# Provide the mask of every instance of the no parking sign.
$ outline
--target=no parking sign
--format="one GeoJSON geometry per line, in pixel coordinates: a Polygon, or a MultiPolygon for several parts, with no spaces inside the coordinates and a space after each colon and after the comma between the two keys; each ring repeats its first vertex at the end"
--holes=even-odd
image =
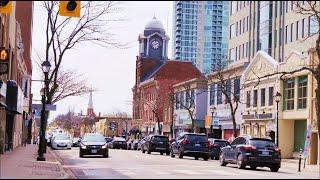
{"type": "Polygon", "coordinates": [[[309,153],[310,145],[311,138],[312,128],[311,124],[309,124],[307,128],[306,138],[305,143],[303,154],[304,159],[305,158],[307,157],[309,153]]]}

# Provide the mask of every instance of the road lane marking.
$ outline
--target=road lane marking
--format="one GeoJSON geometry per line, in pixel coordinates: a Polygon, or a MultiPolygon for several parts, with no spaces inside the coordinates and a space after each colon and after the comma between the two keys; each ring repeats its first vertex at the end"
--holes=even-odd
{"type": "Polygon", "coordinates": [[[203,175],[203,173],[197,172],[190,170],[173,170],[174,172],[183,174],[194,175],[203,175]]]}
{"type": "Polygon", "coordinates": [[[231,172],[227,172],[223,170],[205,170],[203,171],[209,172],[215,174],[227,176],[238,176],[241,174],[231,172]]]}

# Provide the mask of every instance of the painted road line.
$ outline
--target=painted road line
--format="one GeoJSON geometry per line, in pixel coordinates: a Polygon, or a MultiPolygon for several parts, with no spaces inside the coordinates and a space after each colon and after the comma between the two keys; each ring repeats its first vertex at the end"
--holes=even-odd
{"type": "Polygon", "coordinates": [[[203,175],[203,173],[198,172],[190,170],[172,170],[176,173],[182,174],[195,175],[203,175]]]}

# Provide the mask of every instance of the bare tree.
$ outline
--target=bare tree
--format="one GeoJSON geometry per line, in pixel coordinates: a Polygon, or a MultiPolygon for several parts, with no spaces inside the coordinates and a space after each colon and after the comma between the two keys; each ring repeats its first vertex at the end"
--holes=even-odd
{"type": "Polygon", "coordinates": [[[183,96],[183,94],[177,93],[176,95],[173,88],[171,88],[168,94],[168,102],[174,105],[175,104],[179,109],[183,109],[187,111],[189,116],[191,120],[191,132],[195,132],[195,108],[195,91],[192,89],[191,88],[190,84],[186,83],[188,84],[184,84],[181,86],[176,88],[176,91],[179,92],[185,92],[186,96],[183,96]]]}
{"type": "Polygon", "coordinates": [[[277,75],[279,75],[281,81],[284,81],[286,77],[302,71],[309,71],[315,79],[317,85],[315,90],[316,98],[316,103],[317,123],[318,135],[320,139],[320,62],[319,64],[320,56],[320,27],[319,29],[320,21],[320,2],[318,1],[294,1],[292,2],[295,6],[295,13],[303,15],[309,15],[311,18],[312,16],[311,21],[312,25],[310,25],[310,28],[317,31],[313,32],[309,32],[311,33],[303,40],[305,40],[309,38],[316,38],[315,44],[314,48],[309,49],[309,53],[315,53],[316,55],[310,61],[310,63],[295,70],[289,71],[279,71],[272,73],[270,73],[260,77],[257,77],[257,85],[259,84],[260,80],[261,79],[277,75]]]}
{"type": "Polygon", "coordinates": [[[75,78],[69,72],[61,72],[60,68],[66,53],[73,49],[78,45],[89,42],[95,44],[108,48],[111,47],[125,47],[125,45],[118,42],[112,37],[115,36],[111,33],[110,28],[112,22],[120,21],[124,20],[117,15],[121,10],[117,3],[112,1],[102,2],[95,2],[91,1],[81,2],[81,9],[82,13],[80,19],[73,19],[70,17],[63,17],[59,15],[59,1],[44,1],[43,6],[47,12],[46,29],[46,37],[45,60],[50,61],[53,69],[49,74],[49,81],[51,82],[48,89],[46,89],[47,100],[47,104],[51,104],[69,96],[79,95],[79,93],[87,92],[87,88],[81,85],[80,92],[73,87],[79,83],[77,82],[74,84],[62,85],[58,82],[68,82],[75,78]],[[62,73],[62,77],[58,75],[62,73]]]}
{"type": "Polygon", "coordinates": [[[240,92],[244,87],[240,85],[240,80],[241,74],[244,70],[244,66],[239,67],[235,67],[227,66],[228,58],[228,57],[223,55],[218,57],[217,60],[213,66],[213,73],[208,76],[207,79],[209,83],[212,83],[217,84],[217,88],[215,90],[211,89],[210,88],[210,93],[212,93],[216,94],[217,98],[217,104],[221,104],[223,103],[222,98],[222,94],[224,98],[224,103],[229,105],[228,106],[230,107],[230,111],[233,127],[233,137],[237,137],[237,132],[236,113],[238,110],[241,103],[240,92]]]}

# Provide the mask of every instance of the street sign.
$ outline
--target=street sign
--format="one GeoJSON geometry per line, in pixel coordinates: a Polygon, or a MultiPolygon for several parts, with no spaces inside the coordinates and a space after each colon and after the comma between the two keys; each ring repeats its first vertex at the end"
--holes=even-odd
{"type": "Polygon", "coordinates": [[[212,122],[213,128],[218,128],[219,130],[219,117],[214,117],[212,122]]]}
{"type": "Polygon", "coordinates": [[[110,122],[109,127],[110,130],[116,130],[117,128],[117,122],[110,122]]]}
{"type": "MultiPolygon", "coordinates": [[[[48,104],[46,104],[45,109],[47,111],[56,111],[56,105],[48,104]]],[[[35,109],[39,111],[43,110],[42,109],[42,104],[32,104],[32,109],[35,110],[35,109]]]]}

